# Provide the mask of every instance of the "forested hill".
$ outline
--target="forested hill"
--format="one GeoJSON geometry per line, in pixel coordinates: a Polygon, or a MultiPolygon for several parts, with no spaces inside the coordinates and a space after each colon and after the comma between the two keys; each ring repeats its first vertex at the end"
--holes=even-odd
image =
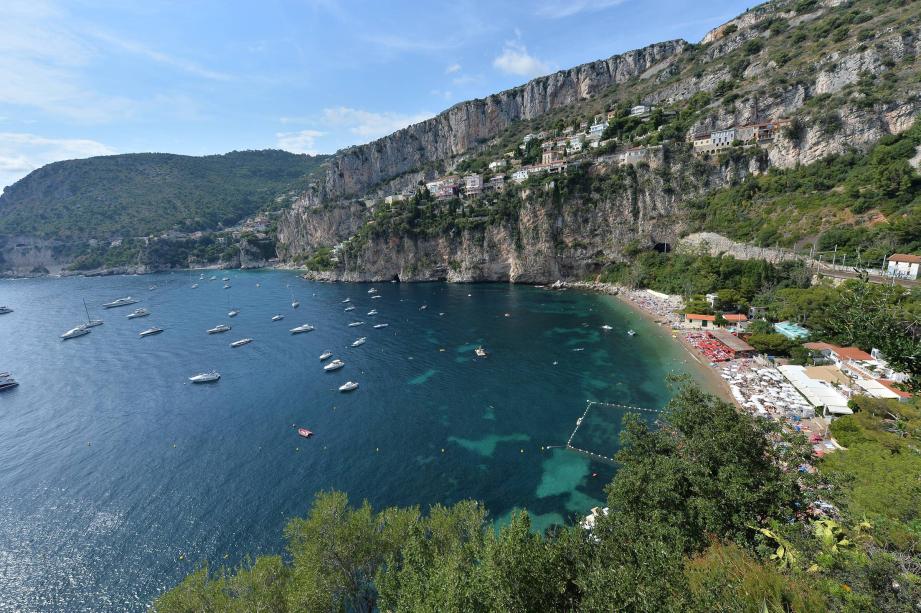
{"type": "Polygon", "coordinates": [[[213,229],[233,224],[260,210],[282,208],[298,195],[328,156],[298,155],[278,150],[236,151],[225,154],[198,157],[158,153],[147,153],[104,156],[53,163],[38,169],[6,189],[0,197],[0,236],[29,236],[71,241],[153,235],[171,230],[190,231],[213,229]]]}

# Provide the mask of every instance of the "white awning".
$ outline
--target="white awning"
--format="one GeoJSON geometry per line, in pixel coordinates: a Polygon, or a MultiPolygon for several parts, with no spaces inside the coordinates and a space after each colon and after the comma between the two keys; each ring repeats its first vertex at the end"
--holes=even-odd
{"type": "Polygon", "coordinates": [[[847,405],[847,399],[826,382],[813,379],[806,374],[804,366],[784,365],[777,368],[804,397],[814,406],[818,407],[823,406],[832,414],[841,415],[849,415],[853,412],[847,405]]]}
{"type": "Polygon", "coordinates": [[[891,399],[900,399],[899,395],[895,393],[885,386],[877,381],[872,379],[857,378],[856,382],[860,387],[876,398],[891,399]]]}

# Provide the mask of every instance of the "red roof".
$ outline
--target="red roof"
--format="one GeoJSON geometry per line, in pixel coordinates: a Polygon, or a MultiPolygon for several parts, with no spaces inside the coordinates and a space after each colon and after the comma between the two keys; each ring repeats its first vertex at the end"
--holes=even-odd
{"type": "Polygon", "coordinates": [[[917,255],[909,254],[893,254],[887,259],[891,262],[917,263],[921,263],[921,256],[917,255]]]}
{"type": "Polygon", "coordinates": [[[873,360],[872,356],[856,347],[841,347],[829,343],[821,342],[810,342],[803,345],[806,349],[821,351],[828,350],[834,353],[838,356],[843,359],[862,361],[873,360]]]}
{"type": "Polygon", "coordinates": [[[911,398],[912,394],[903,390],[894,387],[893,382],[889,380],[881,379],[876,380],[885,387],[902,398],[911,398]]]}
{"type": "Polygon", "coordinates": [[[839,348],[836,346],[828,343],[822,342],[808,342],[802,346],[808,349],[820,351],[825,350],[833,350],[839,348]]]}
{"type": "Polygon", "coordinates": [[[734,322],[743,322],[748,321],[747,315],[743,314],[723,314],[723,318],[727,321],[734,322]]]}
{"type": "Polygon", "coordinates": [[[707,321],[711,322],[715,321],[716,317],[715,315],[691,314],[686,314],[685,316],[686,320],[691,321],[707,321]]]}

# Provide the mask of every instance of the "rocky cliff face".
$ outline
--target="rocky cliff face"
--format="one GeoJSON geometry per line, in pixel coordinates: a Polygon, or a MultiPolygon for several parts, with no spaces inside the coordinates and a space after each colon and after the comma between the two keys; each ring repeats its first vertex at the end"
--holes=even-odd
{"type": "Polygon", "coordinates": [[[689,46],[684,40],[674,40],[660,43],[535,79],[522,86],[480,99],[462,102],[433,118],[408,127],[371,143],[347,149],[337,154],[329,161],[325,178],[318,186],[315,196],[322,201],[332,201],[365,194],[375,185],[414,170],[427,163],[447,159],[465,152],[475,145],[495,137],[516,121],[534,119],[550,111],[594,96],[612,86],[660,70],[689,46]]]}

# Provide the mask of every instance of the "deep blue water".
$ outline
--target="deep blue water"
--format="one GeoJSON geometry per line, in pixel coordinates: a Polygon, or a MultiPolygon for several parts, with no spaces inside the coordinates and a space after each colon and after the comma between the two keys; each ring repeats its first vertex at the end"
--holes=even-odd
{"type": "MultiPolygon", "coordinates": [[[[244,555],[283,551],[282,529],[290,517],[305,513],[315,491],[334,488],[346,491],[356,504],[367,497],[375,506],[450,503],[466,498],[481,499],[499,520],[517,507],[528,507],[538,528],[583,515],[600,502],[614,469],[575,452],[541,447],[563,445],[590,398],[660,408],[670,395],[662,380],[668,372],[688,372],[686,356],[653,327],[607,296],[508,285],[377,284],[383,299],[371,300],[366,285],[308,283],[290,272],[233,272],[229,291],[217,280],[192,289],[188,274],[0,281],[0,302],[16,310],[0,317],[0,371],[12,371],[21,386],[0,394],[0,611],[140,611],[158,594],[206,560],[213,566],[238,563],[244,555]],[[105,324],[79,339],[61,341],[59,335],[84,319],[82,298],[105,324]],[[333,374],[323,372],[317,356],[327,348],[346,361],[346,367],[333,374]],[[224,377],[215,385],[189,385],[188,375],[217,368],[224,377]],[[103,311],[101,304],[127,294],[142,299],[138,305],[103,311]],[[348,379],[360,382],[358,391],[343,395],[335,389],[348,379]],[[233,325],[232,332],[207,336],[206,329],[223,322],[233,325]],[[287,330],[306,321],[317,329],[294,337],[287,330]],[[165,333],[140,339],[137,332],[156,323],[165,333]],[[154,315],[130,321],[125,316],[141,305],[154,315]],[[295,436],[295,423],[317,433],[308,441],[295,436]],[[474,359],[473,349],[481,343],[491,352],[486,360],[474,359]],[[256,341],[233,350],[228,343],[247,335],[256,341]],[[361,348],[346,347],[359,335],[369,339],[361,348]],[[346,296],[359,308],[344,314],[346,296]],[[225,316],[232,305],[242,311],[236,319],[225,316]],[[374,322],[389,322],[389,329],[371,329],[374,322]],[[292,290],[302,307],[290,308],[292,290]],[[287,316],[281,323],[269,320],[277,312],[287,316]],[[357,318],[366,325],[346,327],[357,318]]],[[[593,410],[574,442],[606,455],[615,452],[620,412],[593,410]]]]}

